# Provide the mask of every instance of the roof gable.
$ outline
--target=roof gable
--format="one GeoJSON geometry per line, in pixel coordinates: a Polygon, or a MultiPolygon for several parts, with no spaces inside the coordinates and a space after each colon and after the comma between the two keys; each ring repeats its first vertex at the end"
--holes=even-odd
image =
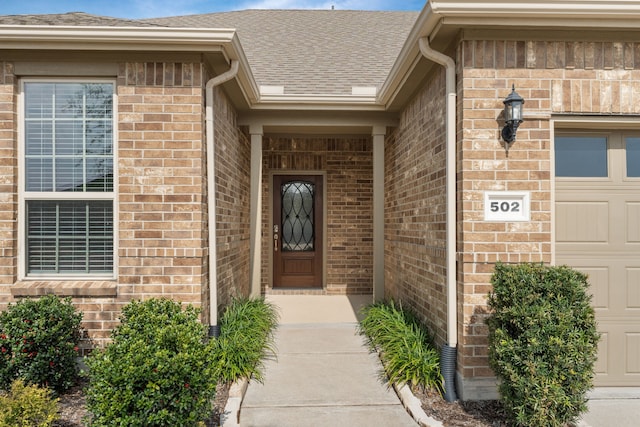
{"type": "Polygon", "coordinates": [[[258,86],[281,87],[286,95],[302,94],[349,95],[363,88],[380,88],[391,68],[418,15],[418,12],[388,12],[329,10],[248,10],[240,11],[142,20],[142,22],[173,27],[235,28],[258,86]]]}

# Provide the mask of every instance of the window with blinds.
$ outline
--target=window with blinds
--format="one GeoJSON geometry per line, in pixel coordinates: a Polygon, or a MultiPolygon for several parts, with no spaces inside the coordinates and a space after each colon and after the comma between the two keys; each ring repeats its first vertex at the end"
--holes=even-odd
{"type": "Polygon", "coordinates": [[[23,86],[24,106],[24,189],[26,256],[26,275],[97,275],[112,274],[114,257],[113,198],[113,103],[114,87],[111,83],[44,82],[26,81],[23,86]]]}

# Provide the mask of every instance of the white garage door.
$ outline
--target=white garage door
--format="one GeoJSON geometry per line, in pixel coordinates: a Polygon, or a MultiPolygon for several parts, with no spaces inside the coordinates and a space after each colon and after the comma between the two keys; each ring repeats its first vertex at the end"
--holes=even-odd
{"type": "Polygon", "coordinates": [[[588,274],[601,338],[595,380],[597,386],[640,386],[640,134],[616,132],[612,133],[562,133],[555,140],[556,190],[556,263],[569,265],[588,274]]]}

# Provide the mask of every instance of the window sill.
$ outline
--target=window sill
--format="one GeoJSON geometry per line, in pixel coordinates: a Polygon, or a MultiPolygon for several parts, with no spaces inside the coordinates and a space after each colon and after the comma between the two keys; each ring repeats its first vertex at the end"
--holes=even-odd
{"type": "Polygon", "coordinates": [[[52,294],[60,296],[83,297],[113,297],[117,296],[117,283],[114,281],[103,281],[20,281],[11,286],[11,295],[15,297],[29,297],[42,296],[52,294]]]}

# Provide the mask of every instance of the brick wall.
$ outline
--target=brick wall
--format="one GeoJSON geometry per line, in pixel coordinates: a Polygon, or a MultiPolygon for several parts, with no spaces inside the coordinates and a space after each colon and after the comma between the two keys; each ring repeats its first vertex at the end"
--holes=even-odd
{"type": "Polygon", "coordinates": [[[445,172],[446,160],[445,137],[445,83],[443,70],[439,67],[433,76],[402,113],[399,126],[386,140],[385,151],[385,296],[396,300],[415,311],[426,323],[440,345],[446,342],[446,182],[445,172]]]}
{"type": "Polygon", "coordinates": [[[121,74],[118,79],[118,169],[119,247],[118,296],[123,300],[155,296],[167,296],[200,306],[205,255],[203,251],[205,238],[202,225],[205,208],[203,197],[205,151],[203,137],[203,75],[200,64],[128,63],[121,66],[121,74]]]}
{"type": "Polygon", "coordinates": [[[460,70],[459,84],[463,98],[463,106],[459,116],[462,129],[458,188],[461,205],[459,209],[461,256],[462,264],[459,268],[460,284],[463,288],[459,358],[459,371],[464,378],[492,377],[487,358],[486,296],[490,288],[489,281],[496,261],[511,262],[551,262],[552,245],[551,118],[553,113],[570,114],[621,115],[640,113],[640,43],[576,41],[524,41],[468,40],[461,43],[458,55],[460,70]],[[483,222],[483,193],[487,190],[525,190],[531,192],[531,221],[526,223],[503,222],[483,222]],[[506,155],[500,140],[502,101],[508,94],[512,83],[525,99],[525,120],[517,134],[517,140],[506,155]]]}
{"type": "MultiPolygon", "coordinates": [[[[271,236],[272,220],[269,216],[271,201],[270,192],[269,173],[281,170],[288,172],[322,171],[326,173],[326,195],[325,208],[327,212],[327,227],[326,294],[372,294],[373,234],[372,221],[373,183],[372,137],[337,138],[289,137],[271,137],[265,136],[263,144],[263,236],[271,236]]],[[[263,239],[262,258],[262,290],[267,288],[272,272],[268,261],[271,243],[269,238],[263,239]]]]}
{"type": "Polygon", "coordinates": [[[250,145],[248,137],[239,131],[236,122],[236,113],[229,103],[224,93],[219,89],[215,89],[215,102],[215,149],[216,157],[217,243],[218,305],[225,306],[233,296],[247,296],[250,291],[249,267],[250,239],[249,233],[250,203],[250,145]]]}
{"type": "Polygon", "coordinates": [[[14,283],[17,275],[17,262],[16,258],[17,250],[17,177],[16,171],[17,161],[16,131],[17,127],[16,115],[17,111],[16,103],[17,81],[13,75],[13,64],[0,61],[0,310],[5,309],[10,296],[10,285],[14,283]]]}

